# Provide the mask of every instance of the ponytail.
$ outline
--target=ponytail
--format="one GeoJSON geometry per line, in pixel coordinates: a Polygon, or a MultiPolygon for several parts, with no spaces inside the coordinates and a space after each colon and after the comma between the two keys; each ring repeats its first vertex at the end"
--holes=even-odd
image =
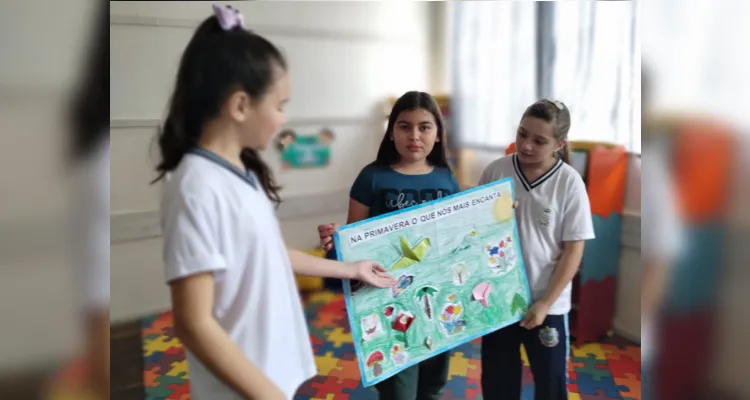
{"type": "Polygon", "coordinates": [[[243,163],[246,169],[253,172],[257,176],[264,191],[269,199],[278,207],[282,201],[278,193],[281,187],[276,184],[271,171],[265,162],[261,159],[257,150],[248,148],[244,148],[240,156],[243,163]]]}
{"type": "Polygon", "coordinates": [[[563,162],[567,164],[571,164],[571,152],[569,142],[566,141],[565,145],[558,151],[558,156],[563,162]]]}
{"type": "Polygon", "coordinates": [[[156,168],[159,176],[150,183],[153,184],[159,181],[165,177],[166,173],[175,169],[189,150],[196,146],[200,135],[200,122],[196,121],[192,121],[188,114],[182,114],[180,110],[183,108],[176,102],[180,98],[176,95],[172,102],[169,114],[158,136],[158,142],[161,155],[161,160],[156,168]]]}

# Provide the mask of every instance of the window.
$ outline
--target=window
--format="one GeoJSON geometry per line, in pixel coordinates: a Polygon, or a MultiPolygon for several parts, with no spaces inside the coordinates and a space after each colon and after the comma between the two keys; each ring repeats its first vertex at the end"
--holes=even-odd
{"type": "Polygon", "coordinates": [[[625,145],[636,152],[640,151],[640,35],[637,21],[639,2],[459,2],[451,4],[452,19],[453,99],[455,114],[453,129],[461,146],[503,149],[514,140],[516,127],[525,108],[539,98],[556,98],[570,106],[573,120],[569,139],[613,142],[625,145]]]}
{"type": "Polygon", "coordinates": [[[514,138],[519,116],[523,113],[524,109],[536,99],[535,7],[533,2],[451,2],[453,17],[453,48],[452,53],[453,87],[452,100],[454,106],[453,131],[457,132],[459,146],[504,148],[514,138]]]}

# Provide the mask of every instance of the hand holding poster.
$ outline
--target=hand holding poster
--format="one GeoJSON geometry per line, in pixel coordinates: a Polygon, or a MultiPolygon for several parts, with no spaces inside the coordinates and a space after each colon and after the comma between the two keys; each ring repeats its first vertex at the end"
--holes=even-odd
{"type": "Polygon", "coordinates": [[[531,297],[518,242],[513,206],[513,181],[508,178],[428,203],[345,226],[340,228],[334,238],[339,260],[347,261],[370,259],[378,261],[398,282],[392,289],[360,288],[354,291],[349,282],[345,280],[344,288],[349,319],[364,386],[371,386],[414,364],[520,320],[528,307],[531,297]]]}

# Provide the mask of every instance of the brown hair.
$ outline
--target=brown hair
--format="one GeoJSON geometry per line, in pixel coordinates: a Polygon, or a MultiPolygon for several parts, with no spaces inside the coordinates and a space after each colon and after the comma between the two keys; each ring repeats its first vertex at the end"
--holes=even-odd
{"type": "MultiPolygon", "coordinates": [[[[553,135],[558,140],[566,140],[567,138],[571,123],[571,116],[568,108],[563,102],[546,99],[535,102],[524,111],[522,118],[531,117],[537,118],[553,124],[553,135]]],[[[565,146],[558,151],[557,156],[566,163],[570,164],[570,145],[566,142],[565,146]]]]}
{"type": "MultiPolygon", "coordinates": [[[[237,27],[227,31],[222,28],[216,16],[211,16],[201,23],[188,44],[179,63],[175,87],[170,103],[167,118],[157,138],[162,158],[156,169],[158,176],[152,183],[157,182],[178,166],[185,154],[198,145],[205,123],[219,116],[221,105],[235,88],[243,89],[251,99],[258,100],[264,97],[276,78],[276,68],[286,69],[287,64],[280,50],[266,39],[253,32],[237,27]]],[[[276,183],[271,171],[255,149],[242,148],[240,158],[246,169],[254,172],[268,198],[278,206],[281,201],[278,192],[280,188],[276,183]]]]}
{"type": "Polygon", "coordinates": [[[394,104],[390,113],[387,127],[382,140],[375,161],[369,165],[383,166],[387,167],[396,163],[400,160],[400,156],[391,137],[397,119],[402,112],[413,110],[424,109],[432,114],[438,129],[437,136],[439,140],[435,142],[433,149],[427,156],[428,163],[433,166],[450,169],[444,144],[446,142],[445,125],[444,120],[439,105],[432,95],[426,92],[414,91],[409,91],[402,95],[394,104]]]}

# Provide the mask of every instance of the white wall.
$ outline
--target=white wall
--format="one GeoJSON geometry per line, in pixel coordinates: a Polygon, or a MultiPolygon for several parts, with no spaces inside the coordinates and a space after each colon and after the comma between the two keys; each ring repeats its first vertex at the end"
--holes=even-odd
{"type": "MultiPolygon", "coordinates": [[[[432,4],[420,2],[228,2],[242,11],[248,27],[263,34],[283,49],[288,58],[291,74],[291,100],[287,109],[290,126],[298,130],[316,130],[325,124],[335,131],[332,165],[325,169],[300,172],[279,170],[278,155],[271,149],[263,155],[284,187],[281,195],[288,201],[279,212],[285,237],[292,246],[310,249],[317,244],[316,224],[345,220],[347,191],[361,167],[373,159],[382,134],[383,102],[388,96],[399,95],[408,90],[430,90],[432,85],[444,81],[444,70],[430,68],[435,56],[429,50],[435,46],[431,33],[437,28],[431,22],[439,13],[432,4]]],[[[179,57],[197,24],[211,12],[211,2],[112,2],[110,6],[110,98],[112,123],[111,208],[113,214],[112,233],[112,320],[128,319],[166,308],[168,304],[168,291],[162,280],[161,249],[155,211],[158,207],[159,185],[149,186],[156,157],[152,144],[157,125],[163,117],[179,57]]]]}

